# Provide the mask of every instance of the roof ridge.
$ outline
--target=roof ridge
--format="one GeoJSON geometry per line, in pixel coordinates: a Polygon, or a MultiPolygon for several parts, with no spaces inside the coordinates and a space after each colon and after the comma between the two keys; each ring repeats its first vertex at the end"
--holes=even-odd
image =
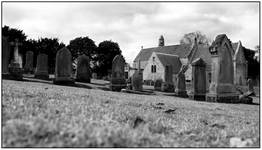
{"type": "Polygon", "coordinates": [[[179,55],[166,54],[167,53],[156,52],[152,52],[154,53],[162,55],[175,56],[179,57],[177,56],[179,55]]]}

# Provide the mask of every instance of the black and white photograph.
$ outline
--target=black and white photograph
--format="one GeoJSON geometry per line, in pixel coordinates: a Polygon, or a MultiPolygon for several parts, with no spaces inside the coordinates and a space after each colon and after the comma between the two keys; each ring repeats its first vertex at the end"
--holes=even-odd
{"type": "Polygon", "coordinates": [[[1,148],[8,148],[260,148],[260,68],[261,18],[260,14],[261,6],[261,1],[117,1],[1,1],[1,68],[1,148]]]}

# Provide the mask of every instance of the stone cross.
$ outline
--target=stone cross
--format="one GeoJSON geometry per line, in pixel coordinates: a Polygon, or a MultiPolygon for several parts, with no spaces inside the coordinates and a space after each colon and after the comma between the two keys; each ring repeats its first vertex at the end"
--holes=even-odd
{"type": "Polygon", "coordinates": [[[18,39],[15,39],[15,42],[10,42],[10,45],[14,46],[14,61],[15,63],[19,63],[19,46],[20,46],[23,44],[19,42],[18,39]]]}

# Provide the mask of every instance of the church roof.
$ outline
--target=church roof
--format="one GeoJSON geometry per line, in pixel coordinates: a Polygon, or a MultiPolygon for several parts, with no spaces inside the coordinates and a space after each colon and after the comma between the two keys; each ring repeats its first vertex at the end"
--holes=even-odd
{"type": "Polygon", "coordinates": [[[156,54],[163,66],[171,65],[173,70],[173,73],[176,74],[178,73],[182,65],[182,64],[178,56],[177,55],[173,55],[161,53],[156,53],[156,54]]]}
{"type": "Polygon", "coordinates": [[[190,47],[192,47],[188,44],[186,45],[171,45],[167,46],[157,47],[142,49],[136,57],[134,61],[135,61],[135,62],[139,60],[142,61],[147,61],[152,54],[153,52],[166,53],[164,54],[178,55],[178,57],[182,58],[186,58],[189,52],[190,52],[190,47]]]}

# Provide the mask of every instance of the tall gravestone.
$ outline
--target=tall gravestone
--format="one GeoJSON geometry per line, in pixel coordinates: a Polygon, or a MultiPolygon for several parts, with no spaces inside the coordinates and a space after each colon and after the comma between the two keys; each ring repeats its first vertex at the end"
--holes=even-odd
{"type": "Polygon", "coordinates": [[[250,95],[256,96],[255,95],[254,88],[254,84],[252,79],[249,78],[247,81],[248,90],[247,94],[250,95]]]}
{"type": "Polygon", "coordinates": [[[140,67],[140,59],[138,62],[138,68],[139,69],[135,70],[135,72],[132,77],[132,90],[138,91],[142,91],[143,89],[143,74],[140,67]]]}
{"type": "Polygon", "coordinates": [[[19,42],[18,39],[15,39],[15,42],[10,42],[10,45],[14,46],[14,55],[13,59],[9,65],[8,69],[10,74],[9,77],[11,79],[18,80],[22,80],[23,76],[22,78],[22,71],[23,73],[22,66],[22,60],[20,55],[19,54],[19,46],[20,46],[23,44],[19,42]]]}
{"type": "Polygon", "coordinates": [[[174,92],[174,88],[173,77],[173,69],[171,65],[166,65],[165,68],[164,81],[161,86],[161,90],[167,92],[174,92]]]}
{"type": "Polygon", "coordinates": [[[27,73],[33,73],[34,68],[33,67],[33,60],[34,56],[32,51],[27,51],[26,54],[26,63],[24,67],[24,72],[27,73]]]}
{"type": "Polygon", "coordinates": [[[72,77],[72,56],[70,51],[65,47],[64,47],[57,52],[56,56],[55,73],[54,84],[74,84],[74,81],[72,77]]]}
{"type": "Polygon", "coordinates": [[[202,58],[198,58],[192,62],[192,90],[189,95],[188,93],[190,99],[199,100],[205,101],[206,91],[206,65],[202,58]]]}
{"type": "Polygon", "coordinates": [[[115,56],[112,62],[112,70],[111,83],[110,87],[112,91],[121,91],[121,89],[126,88],[126,82],[124,69],[125,65],[125,61],[122,55],[118,55],[116,56],[115,56]]]}
{"type": "Polygon", "coordinates": [[[184,70],[186,70],[186,66],[184,65],[182,65],[180,70],[176,77],[176,84],[175,91],[175,95],[179,97],[188,97],[186,89],[186,82],[185,77],[184,70]]]}
{"type": "Polygon", "coordinates": [[[221,102],[232,103],[239,102],[239,97],[236,91],[236,89],[234,85],[234,72],[233,68],[232,55],[233,49],[230,41],[225,34],[222,34],[217,36],[215,40],[210,47],[211,58],[212,64],[211,62],[212,76],[211,83],[209,89],[209,93],[207,93],[206,97],[206,101],[217,102],[221,102]]]}
{"type": "Polygon", "coordinates": [[[90,83],[91,73],[90,66],[90,62],[88,56],[87,57],[84,53],[83,55],[79,56],[77,62],[76,77],[76,81],[85,82],[90,83]]]}
{"type": "Polygon", "coordinates": [[[46,80],[49,79],[48,68],[48,55],[41,53],[37,56],[37,61],[35,73],[35,78],[44,79],[46,80]]]}
{"type": "Polygon", "coordinates": [[[8,38],[4,37],[2,37],[2,72],[3,76],[5,73],[7,76],[8,72],[8,68],[10,56],[10,47],[8,42],[8,38]]]}

